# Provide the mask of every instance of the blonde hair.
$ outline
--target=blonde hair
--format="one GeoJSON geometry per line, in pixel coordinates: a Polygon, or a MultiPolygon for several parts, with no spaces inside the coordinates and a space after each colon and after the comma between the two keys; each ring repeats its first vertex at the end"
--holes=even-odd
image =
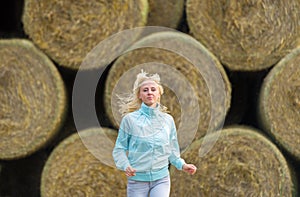
{"type": "MultiPolygon", "coordinates": [[[[157,73],[155,74],[148,74],[148,73],[141,70],[141,71],[137,76],[133,86],[132,93],[127,96],[124,97],[118,96],[120,109],[119,110],[122,116],[130,112],[136,111],[137,110],[141,107],[142,101],[139,97],[140,88],[145,81],[152,81],[156,83],[158,87],[161,96],[164,92],[163,88],[160,82],[160,77],[157,73]]],[[[158,101],[160,105],[159,108],[162,112],[168,112],[167,107],[164,106],[160,104],[160,98],[159,96],[158,101]]]]}

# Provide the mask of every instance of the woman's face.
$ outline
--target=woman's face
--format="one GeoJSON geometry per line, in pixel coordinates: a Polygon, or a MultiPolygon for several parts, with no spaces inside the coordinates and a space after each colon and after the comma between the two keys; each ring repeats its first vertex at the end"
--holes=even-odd
{"type": "Polygon", "coordinates": [[[154,82],[149,80],[150,81],[144,81],[141,87],[140,86],[139,97],[147,106],[152,107],[156,107],[156,105],[159,100],[160,94],[158,85],[154,82]]]}

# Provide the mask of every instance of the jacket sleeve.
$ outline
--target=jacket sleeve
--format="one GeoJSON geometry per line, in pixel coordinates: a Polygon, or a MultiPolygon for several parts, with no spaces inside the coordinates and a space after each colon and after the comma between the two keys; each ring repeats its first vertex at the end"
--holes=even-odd
{"type": "Polygon", "coordinates": [[[178,170],[182,170],[182,168],[185,163],[185,162],[180,156],[180,150],[178,142],[176,129],[175,124],[173,118],[172,121],[171,126],[170,139],[171,155],[169,156],[169,160],[171,164],[177,168],[178,170]]]}
{"type": "Polygon", "coordinates": [[[127,129],[126,122],[124,119],[121,121],[119,132],[118,130],[118,136],[112,153],[116,167],[120,170],[121,170],[125,171],[128,166],[130,166],[129,159],[128,161],[127,154],[130,136],[126,130],[127,129]]]}

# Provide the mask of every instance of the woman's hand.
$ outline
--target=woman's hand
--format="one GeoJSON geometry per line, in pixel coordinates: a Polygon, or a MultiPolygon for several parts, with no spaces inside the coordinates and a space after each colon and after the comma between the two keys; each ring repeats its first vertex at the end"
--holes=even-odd
{"type": "Polygon", "coordinates": [[[192,175],[195,174],[195,173],[197,169],[195,165],[191,164],[184,164],[182,169],[184,169],[182,170],[192,175]]]}
{"type": "Polygon", "coordinates": [[[131,177],[131,176],[135,176],[137,174],[135,172],[137,171],[130,166],[129,165],[126,169],[125,174],[126,172],[126,176],[131,177]]]}

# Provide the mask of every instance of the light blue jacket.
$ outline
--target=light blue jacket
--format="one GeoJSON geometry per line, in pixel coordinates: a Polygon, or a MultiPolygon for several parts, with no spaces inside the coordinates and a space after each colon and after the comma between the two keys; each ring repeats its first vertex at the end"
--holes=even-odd
{"type": "Polygon", "coordinates": [[[160,111],[159,104],[156,108],[152,108],[142,103],[141,107],[139,110],[126,114],[122,119],[115,146],[113,152],[113,157],[117,168],[121,170],[125,171],[128,166],[133,166],[131,167],[137,170],[136,175],[128,178],[132,180],[145,181],[154,181],[164,177],[169,174],[168,168],[169,162],[178,169],[181,170],[185,161],[180,158],[180,152],[177,137],[176,129],[174,121],[171,115],[160,111]]]}

